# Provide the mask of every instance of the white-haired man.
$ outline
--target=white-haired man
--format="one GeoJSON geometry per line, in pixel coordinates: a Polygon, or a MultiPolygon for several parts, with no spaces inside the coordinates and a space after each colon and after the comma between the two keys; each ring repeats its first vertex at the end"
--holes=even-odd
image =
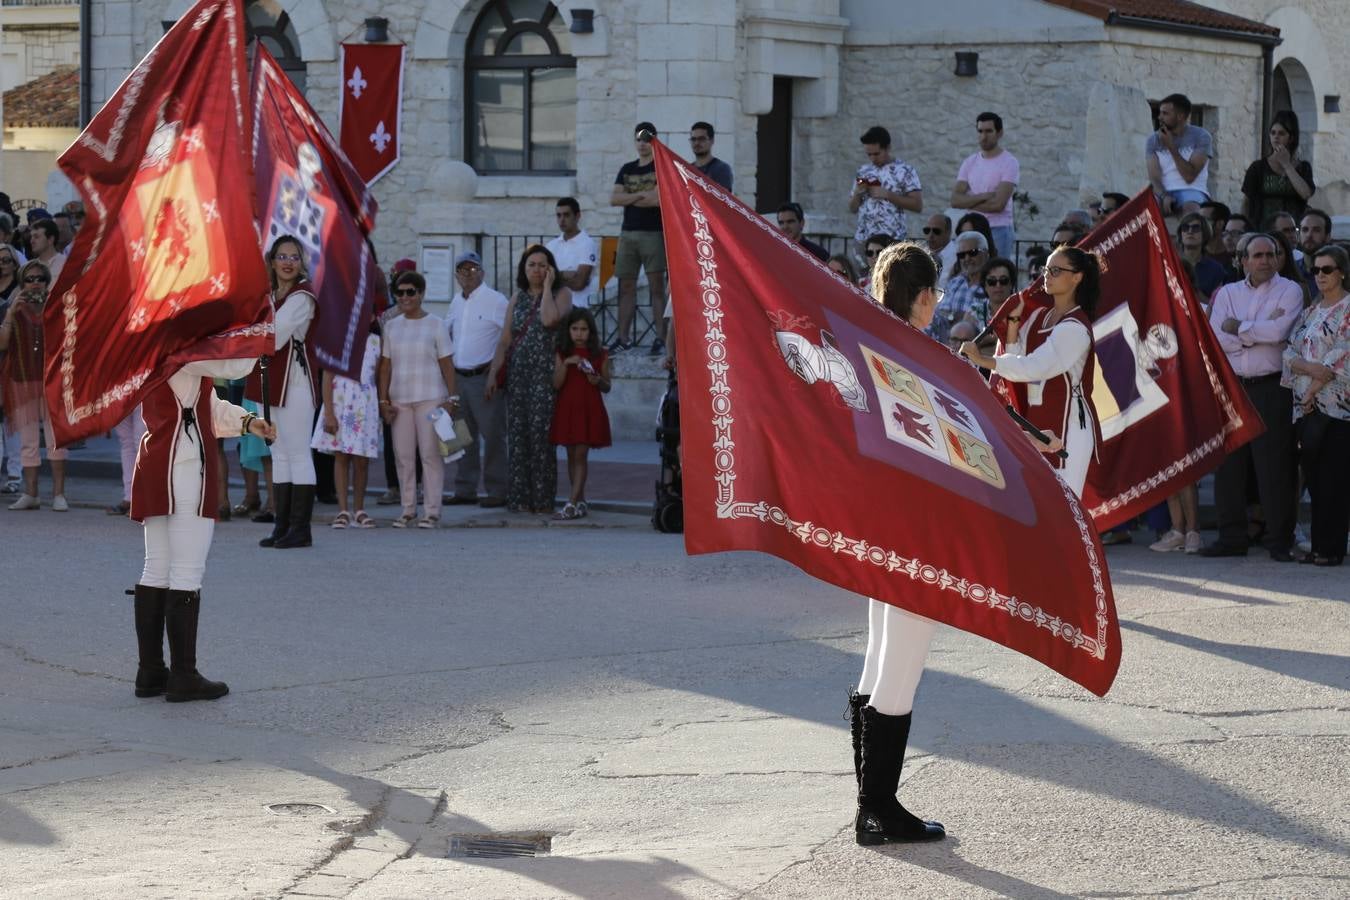
{"type": "Polygon", "coordinates": [[[969,322],[975,327],[968,335],[963,329],[961,340],[968,340],[984,327],[989,317],[988,300],[980,280],[980,274],[989,257],[988,242],[980,232],[971,231],[960,234],[956,239],[956,257],[961,269],[947,280],[944,295],[926,332],[940,342],[950,344],[953,339],[952,330],[958,323],[969,322]]]}

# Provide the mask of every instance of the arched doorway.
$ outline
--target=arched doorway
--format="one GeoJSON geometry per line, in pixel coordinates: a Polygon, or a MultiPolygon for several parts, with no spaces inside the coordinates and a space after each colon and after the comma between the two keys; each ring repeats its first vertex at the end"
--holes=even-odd
{"type": "Polygon", "coordinates": [[[248,0],[246,7],[247,30],[249,39],[249,58],[251,64],[253,40],[259,40],[277,60],[281,67],[303,94],[306,86],[306,65],[301,57],[298,36],[288,13],[278,0],[248,0]]]}
{"type": "Polygon", "coordinates": [[[1300,136],[1299,155],[1310,162],[1314,161],[1313,137],[1319,126],[1317,99],[1308,71],[1302,63],[1293,58],[1286,58],[1277,65],[1273,73],[1272,113],[1290,109],[1298,117],[1300,136]]]}

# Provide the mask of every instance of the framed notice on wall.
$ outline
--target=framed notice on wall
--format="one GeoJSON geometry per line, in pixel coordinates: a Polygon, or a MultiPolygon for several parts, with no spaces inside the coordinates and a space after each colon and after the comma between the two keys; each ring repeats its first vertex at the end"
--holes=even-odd
{"type": "Polygon", "coordinates": [[[453,244],[430,244],[422,246],[419,270],[425,278],[427,284],[424,300],[436,302],[447,302],[451,299],[454,286],[453,277],[453,263],[455,248],[453,244]]]}

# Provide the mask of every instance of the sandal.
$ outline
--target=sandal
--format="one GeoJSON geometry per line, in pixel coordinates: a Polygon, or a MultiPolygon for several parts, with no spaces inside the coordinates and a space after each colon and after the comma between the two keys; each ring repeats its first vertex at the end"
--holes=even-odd
{"type": "Polygon", "coordinates": [[[242,502],[233,507],[233,514],[240,516],[248,516],[258,511],[261,507],[261,502],[257,499],[253,499],[255,500],[242,502]]]}
{"type": "Polygon", "coordinates": [[[404,514],[392,522],[392,527],[401,529],[406,528],[416,520],[415,516],[411,514],[404,514]]]}
{"type": "Polygon", "coordinates": [[[336,529],[347,529],[351,523],[351,518],[348,512],[344,510],[338,513],[331,524],[331,528],[336,529]]]}
{"type": "Polygon", "coordinates": [[[434,529],[438,527],[439,517],[437,516],[428,515],[424,517],[417,522],[417,528],[422,529],[434,529]]]}
{"type": "Polygon", "coordinates": [[[576,503],[576,518],[582,518],[588,515],[589,508],[587,502],[583,500],[576,503]]]}
{"type": "Polygon", "coordinates": [[[218,517],[219,521],[230,521],[232,516],[232,508],[228,503],[221,504],[218,509],[218,517]]]}
{"type": "Polygon", "coordinates": [[[567,502],[560,511],[554,514],[553,518],[556,520],[570,520],[580,517],[577,508],[572,502],[567,502]]]}
{"type": "Polygon", "coordinates": [[[355,527],[363,529],[372,529],[377,527],[375,520],[364,510],[357,510],[354,521],[355,527]]]}

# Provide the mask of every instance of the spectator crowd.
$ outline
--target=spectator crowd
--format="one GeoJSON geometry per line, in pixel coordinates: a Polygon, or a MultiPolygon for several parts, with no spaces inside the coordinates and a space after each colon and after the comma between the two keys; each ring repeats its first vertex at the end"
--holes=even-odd
{"type": "MultiPolygon", "coordinates": [[[[376,503],[400,506],[394,527],[436,528],[444,502],[577,519],[587,515],[588,451],[611,443],[603,396],[612,385],[614,357],[638,348],[637,305],[640,275],[647,279],[652,337],[647,352],[673,369],[673,323],[667,297],[665,248],[652,147],[654,123],[640,121],[634,130],[635,158],[620,167],[608,202],[622,212],[613,272],[617,281],[617,325],[605,344],[593,310],[599,296],[600,244],[583,229],[580,202],[567,196],[555,203],[556,237],[519,255],[512,285],[490,285],[479,253],[464,251],[453,261],[456,288],[444,319],[423,308],[427,282],[411,259],[398,260],[377,292],[377,313],[358,380],[324,373],[311,444],[319,469],[319,499],[339,504],[333,528],[376,526],[364,504],[370,460],[383,456],[388,490],[376,503]],[[569,494],[555,514],[558,446],[566,448],[569,494]],[[453,492],[443,495],[445,459],[455,460],[453,492]]],[[[1212,135],[1191,121],[1192,105],[1183,94],[1171,94],[1156,107],[1157,128],[1140,147],[1154,197],[1173,226],[1177,252],[1222,347],[1267,430],[1226,459],[1214,479],[1219,538],[1206,547],[1199,536],[1197,488],[1190,486],[1146,517],[1158,535],[1150,549],[1236,557],[1261,542],[1275,560],[1338,566],[1345,556],[1350,513],[1350,328],[1347,252],[1331,240],[1332,216],[1309,204],[1317,188],[1312,164],[1300,154],[1299,120],[1291,111],[1276,112],[1267,135],[1267,151],[1244,170],[1240,203],[1226,204],[1211,191],[1212,135]],[[1297,508],[1306,491],[1312,506],[1310,533],[1297,526],[1297,508]]],[[[1076,243],[1130,199],[1115,190],[1063,215],[1047,241],[1020,253],[1013,213],[1021,163],[1004,144],[1004,122],[994,111],[975,117],[974,147],[951,178],[946,210],[924,217],[920,242],[938,263],[941,299],[925,333],[954,348],[981,335],[1004,299],[1038,278],[1054,248],[1076,243]]],[[[30,208],[23,223],[0,194],[0,385],[4,403],[3,484],[14,510],[39,509],[38,469],[44,428],[53,477],[52,509],[65,510],[63,450],[54,450],[41,395],[40,311],[84,214],[78,201],[55,213],[30,208]]],[[[869,291],[872,265],[887,246],[910,239],[908,216],[927,211],[920,172],[893,152],[889,130],[877,124],[861,134],[862,156],[846,195],[855,223],[851,253],[834,253],[807,237],[808,219],[801,204],[787,199],[774,216],[783,235],[847,281],[869,291]]],[[[275,506],[266,444],[246,438],[238,450],[246,484],[243,503],[219,511],[269,522],[275,506]]],[[[714,124],[695,121],[689,132],[692,166],[730,193],[732,168],[716,157],[714,124]]],[[[117,429],[128,483],[140,430],[135,415],[117,429]]],[[[1104,535],[1106,544],[1132,540],[1132,526],[1104,535]]],[[[239,400],[238,384],[217,388],[239,400]]],[[[125,514],[128,497],[108,511],[125,514]]]]}

